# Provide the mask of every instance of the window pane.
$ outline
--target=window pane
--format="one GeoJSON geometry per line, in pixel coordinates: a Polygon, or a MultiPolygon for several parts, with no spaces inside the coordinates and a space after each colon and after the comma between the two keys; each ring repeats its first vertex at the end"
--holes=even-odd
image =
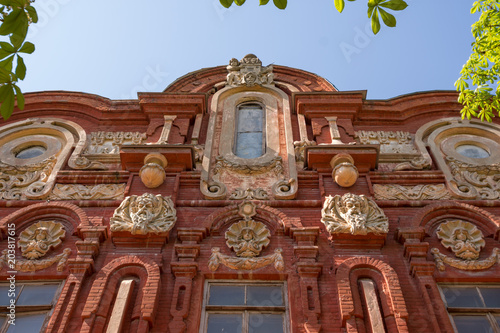
{"type": "MultiPolygon", "coordinates": [[[[0,306],[8,306],[10,303],[10,299],[14,299],[15,301],[15,297],[14,295],[10,295],[13,297],[9,297],[9,292],[10,286],[6,285],[2,285],[4,286],[0,286],[0,306]]],[[[15,289],[15,293],[17,294],[19,290],[20,286],[18,284],[15,289]]]]}
{"type": "Polygon", "coordinates": [[[479,288],[487,307],[490,308],[500,308],[500,288],[479,288]]]}
{"type": "Polygon", "coordinates": [[[50,305],[59,286],[57,283],[52,285],[25,285],[18,300],[17,305],[50,305]]]}
{"type": "Polygon", "coordinates": [[[284,333],[283,324],[283,315],[279,314],[252,313],[250,313],[249,318],[249,333],[270,333],[268,332],[277,333],[284,333]]]}
{"type": "Polygon", "coordinates": [[[444,287],[442,288],[448,307],[484,307],[484,306],[477,291],[475,287],[467,288],[456,288],[444,287]]]}
{"type": "Polygon", "coordinates": [[[244,305],[244,286],[215,285],[211,285],[210,290],[209,305],[244,305]]]}
{"type": "Polygon", "coordinates": [[[458,333],[493,333],[493,330],[486,316],[453,316],[453,317],[458,333]]]}
{"type": "Polygon", "coordinates": [[[237,121],[236,140],[235,155],[245,159],[257,158],[263,154],[263,111],[260,105],[254,104],[247,104],[242,106],[238,110],[237,121]]]}
{"type": "Polygon", "coordinates": [[[282,290],[281,286],[247,286],[247,305],[256,306],[283,306],[282,290]]]}
{"type": "Polygon", "coordinates": [[[242,314],[209,314],[208,321],[207,333],[241,333],[242,329],[242,314]]]}
{"type": "Polygon", "coordinates": [[[20,316],[16,315],[15,325],[9,325],[7,333],[12,333],[16,332],[21,333],[25,333],[29,332],[32,333],[36,332],[40,332],[45,318],[47,313],[39,313],[37,314],[20,316]]]}

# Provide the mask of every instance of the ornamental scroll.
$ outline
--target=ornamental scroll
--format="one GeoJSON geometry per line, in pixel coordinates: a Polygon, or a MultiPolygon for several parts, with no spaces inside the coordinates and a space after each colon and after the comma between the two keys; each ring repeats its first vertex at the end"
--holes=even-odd
{"type": "Polygon", "coordinates": [[[225,255],[220,252],[220,248],[216,247],[212,248],[212,254],[208,263],[209,269],[213,271],[217,270],[220,264],[235,270],[254,270],[274,263],[274,267],[279,271],[284,271],[284,264],[280,249],[276,249],[274,254],[262,257],[259,257],[260,253],[270,243],[270,231],[263,223],[255,221],[250,217],[256,215],[255,206],[252,202],[245,202],[240,205],[239,213],[244,219],[231,225],[225,233],[226,245],[236,253],[236,257],[225,255]]]}

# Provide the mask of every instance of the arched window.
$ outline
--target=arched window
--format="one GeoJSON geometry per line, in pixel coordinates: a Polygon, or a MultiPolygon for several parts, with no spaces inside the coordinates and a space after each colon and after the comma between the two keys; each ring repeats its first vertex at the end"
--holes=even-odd
{"type": "Polygon", "coordinates": [[[249,159],[260,157],[265,154],[265,126],[264,111],[262,105],[252,102],[239,104],[236,111],[236,129],[234,154],[239,157],[249,159]]]}

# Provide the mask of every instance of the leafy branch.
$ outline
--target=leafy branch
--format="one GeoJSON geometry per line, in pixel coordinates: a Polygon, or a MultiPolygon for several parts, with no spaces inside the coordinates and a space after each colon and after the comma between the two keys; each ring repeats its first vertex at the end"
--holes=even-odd
{"type": "Polygon", "coordinates": [[[35,9],[31,4],[35,0],[0,0],[0,36],[8,36],[8,41],[0,41],[0,113],[4,119],[8,119],[12,114],[16,99],[18,108],[22,110],[24,107],[24,97],[17,83],[25,78],[26,74],[26,67],[23,59],[19,53],[32,54],[36,47],[31,43],[26,41],[26,38],[29,25],[38,21],[38,17],[35,9]]]}
{"type": "Polygon", "coordinates": [[[474,2],[471,11],[472,14],[479,12],[481,13],[479,20],[472,25],[472,33],[475,39],[472,45],[472,53],[468,60],[460,72],[461,76],[455,83],[455,87],[460,93],[459,100],[464,106],[461,112],[462,118],[472,119],[470,117],[476,117],[491,122],[496,112],[500,117],[500,88],[499,84],[500,76],[500,1],[496,0],[481,0],[474,2]]]}
{"type": "MultiPolygon", "coordinates": [[[[396,20],[394,16],[388,12],[384,8],[396,11],[400,11],[405,9],[408,6],[406,2],[402,0],[368,0],[368,18],[371,18],[371,24],[373,33],[376,34],[380,31],[380,17],[387,27],[396,27],[396,20]]],[[[247,0],[219,0],[223,7],[228,8],[234,3],[238,6],[243,5],[247,0]]],[[[280,9],[285,9],[287,6],[287,0],[272,0],[275,6],[280,9]]],[[[341,13],[345,6],[345,0],[334,0],[335,8],[341,13]]],[[[270,0],[259,0],[259,5],[267,5],[270,0]]],[[[347,0],[351,2],[356,0],[347,0]]]]}

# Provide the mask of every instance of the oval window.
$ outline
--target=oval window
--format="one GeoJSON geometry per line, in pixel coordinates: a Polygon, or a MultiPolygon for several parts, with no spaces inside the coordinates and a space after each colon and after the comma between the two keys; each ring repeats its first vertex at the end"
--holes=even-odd
{"type": "Polygon", "coordinates": [[[489,152],[482,148],[478,146],[469,144],[463,144],[465,145],[461,145],[456,148],[456,152],[457,152],[463,156],[476,159],[481,158],[486,158],[490,156],[489,152]]]}
{"type": "Polygon", "coordinates": [[[27,159],[37,157],[45,153],[47,149],[43,146],[37,145],[33,145],[35,146],[30,146],[23,149],[16,154],[15,157],[21,159],[27,159]]]}

